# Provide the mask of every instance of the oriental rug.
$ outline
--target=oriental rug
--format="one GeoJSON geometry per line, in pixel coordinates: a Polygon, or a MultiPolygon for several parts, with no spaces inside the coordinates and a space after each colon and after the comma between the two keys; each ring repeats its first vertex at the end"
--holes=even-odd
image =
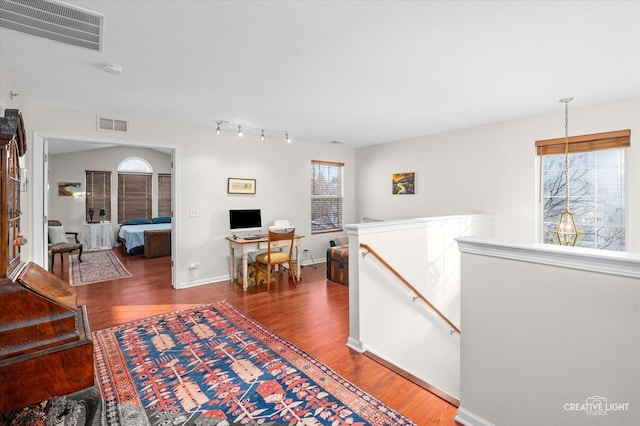
{"type": "Polygon", "coordinates": [[[139,320],[93,333],[97,384],[103,400],[101,419],[103,425],[368,425],[414,425],[408,419],[357,387],[293,344],[274,333],[227,302],[223,301],[139,320]]]}
{"type": "Polygon", "coordinates": [[[130,277],[132,276],[116,256],[111,250],[102,250],[100,251],[83,252],[82,257],[82,262],[78,262],[78,255],[74,254],[70,256],[69,276],[70,284],[76,286],[130,277]]]}

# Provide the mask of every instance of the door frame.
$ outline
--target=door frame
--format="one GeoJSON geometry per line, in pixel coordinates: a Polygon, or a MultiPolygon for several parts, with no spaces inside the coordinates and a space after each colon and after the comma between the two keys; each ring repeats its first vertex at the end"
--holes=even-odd
{"type": "Polygon", "coordinates": [[[179,170],[179,146],[161,146],[149,145],[132,141],[113,140],[105,138],[91,138],[68,135],[62,135],[38,132],[34,132],[33,137],[32,161],[31,198],[33,215],[31,220],[32,250],[33,261],[48,268],[47,243],[46,244],[49,186],[48,160],[49,142],[56,140],[65,140],[84,143],[105,144],[152,149],[170,150],[171,154],[172,170],[172,197],[171,201],[172,209],[171,258],[171,283],[173,288],[177,288],[176,272],[180,263],[179,244],[175,233],[179,223],[179,215],[177,207],[177,194],[179,170]]]}

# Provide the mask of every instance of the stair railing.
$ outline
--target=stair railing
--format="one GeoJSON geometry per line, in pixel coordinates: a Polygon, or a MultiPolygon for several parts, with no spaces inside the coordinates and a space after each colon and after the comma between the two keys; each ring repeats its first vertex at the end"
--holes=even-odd
{"type": "Polygon", "coordinates": [[[362,242],[359,246],[367,251],[362,253],[363,259],[369,253],[371,254],[387,268],[391,272],[407,287],[414,293],[413,302],[417,298],[423,301],[452,328],[451,335],[454,332],[461,333],[460,329],[448,318],[439,310],[423,295],[400,274],[374,250],[368,245],[362,242]]]}

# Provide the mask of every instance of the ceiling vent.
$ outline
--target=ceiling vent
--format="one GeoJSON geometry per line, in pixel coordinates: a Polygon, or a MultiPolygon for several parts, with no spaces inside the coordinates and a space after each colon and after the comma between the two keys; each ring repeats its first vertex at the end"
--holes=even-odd
{"type": "Polygon", "coordinates": [[[128,132],[128,123],[127,121],[111,118],[97,116],[97,129],[103,131],[124,132],[128,132]]]}
{"type": "Polygon", "coordinates": [[[0,27],[6,28],[64,43],[99,51],[102,50],[103,16],[87,10],[79,8],[60,2],[48,0],[0,0],[0,27]]]}

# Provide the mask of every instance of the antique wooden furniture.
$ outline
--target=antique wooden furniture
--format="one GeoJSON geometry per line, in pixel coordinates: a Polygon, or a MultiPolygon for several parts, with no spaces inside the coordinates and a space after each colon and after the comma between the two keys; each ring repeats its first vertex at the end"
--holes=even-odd
{"type": "Polygon", "coordinates": [[[63,265],[63,254],[72,252],[77,250],[79,251],[78,260],[82,263],[83,244],[79,241],[77,232],[70,232],[64,231],[62,223],[57,220],[48,220],[49,234],[49,245],[48,249],[49,255],[49,270],[53,270],[56,254],[60,254],[60,260],[63,265]],[[61,233],[63,237],[60,241],[52,241],[51,236],[51,228],[61,228],[61,233]],[[73,237],[73,240],[69,240],[69,236],[73,237]]]}
{"type": "Polygon", "coordinates": [[[335,239],[332,247],[327,248],[326,260],[327,275],[327,279],[341,284],[348,285],[349,276],[348,272],[349,266],[349,253],[348,236],[342,236],[335,239]]]}
{"type": "Polygon", "coordinates": [[[73,394],[85,402],[87,423],[91,421],[97,407],[97,394],[94,387],[93,345],[85,307],[77,305],[75,288],[31,261],[26,265],[20,260],[20,249],[26,242],[20,231],[21,220],[19,161],[26,151],[22,118],[17,110],[5,110],[5,117],[0,119],[0,171],[1,175],[0,192],[0,298],[2,305],[0,312],[0,413],[16,410],[29,404],[40,402],[50,397],[73,394]]]}
{"type": "MultiPolygon", "coordinates": [[[[259,268],[260,263],[267,265],[267,290],[270,290],[271,276],[271,269],[273,265],[277,265],[288,264],[288,269],[295,286],[296,282],[296,277],[293,265],[293,247],[294,243],[295,229],[284,232],[275,232],[270,230],[268,234],[268,241],[267,252],[256,256],[255,267],[255,275],[258,276],[259,268]],[[286,251],[272,251],[272,247],[278,247],[286,251]],[[286,245],[281,245],[286,242],[286,245]]],[[[278,280],[280,277],[280,267],[278,270],[278,280]]]]}

